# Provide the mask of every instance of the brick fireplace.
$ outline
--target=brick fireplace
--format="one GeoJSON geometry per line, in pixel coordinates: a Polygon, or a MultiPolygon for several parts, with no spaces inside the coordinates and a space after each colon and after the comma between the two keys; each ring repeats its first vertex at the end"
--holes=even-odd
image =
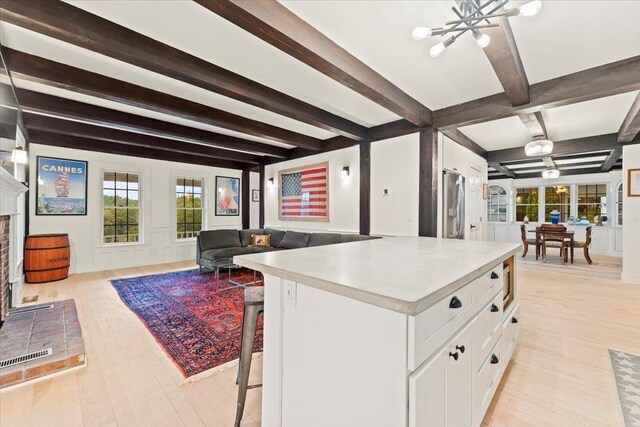
{"type": "Polygon", "coordinates": [[[4,318],[10,305],[9,261],[10,257],[9,252],[10,222],[10,215],[2,215],[0,218],[0,322],[4,321],[4,318]]]}

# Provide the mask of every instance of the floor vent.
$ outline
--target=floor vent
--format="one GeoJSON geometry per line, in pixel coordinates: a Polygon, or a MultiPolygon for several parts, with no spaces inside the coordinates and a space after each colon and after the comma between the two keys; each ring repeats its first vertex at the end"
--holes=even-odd
{"type": "Polygon", "coordinates": [[[30,313],[39,311],[53,308],[54,307],[53,303],[48,305],[43,305],[35,307],[29,307],[14,309],[10,310],[7,314],[7,316],[30,313]]]}
{"type": "Polygon", "coordinates": [[[0,361],[0,368],[4,368],[36,359],[52,355],[53,353],[52,348],[47,348],[47,349],[34,352],[30,353],[24,355],[9,359],[0,361]]]}

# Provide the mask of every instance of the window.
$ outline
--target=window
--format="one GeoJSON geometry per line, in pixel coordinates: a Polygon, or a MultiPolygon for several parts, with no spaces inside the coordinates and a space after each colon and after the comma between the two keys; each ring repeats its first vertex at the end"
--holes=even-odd
{"type": "Polygon", "coordinates": [[[504,187],[497,185],[489,185],[488,208],[488,221],[492,222],[507,223],[507,212],[508,202],[507,191],[504,187]]]}
{"type": "Polygon", "coordinates": [[[523,221],[525,216],[531,221],[538,221],[538,187],[531,187],[527,188],[516,188],[516,221],[523,221]]]}
{"type": "Polygon", "coordinates": [[[584,215],[592,224],[594,221],[594,217],[605,215],[607,214],[606,207],[606,202],[607,196],[605,184],[590,184],[586,185],[578,185],[578,193],[577,208],[578,219],[581,219],[584,215]]]}
{"type": "Polygon", "coordinates": [[[616,202],[617,208],[617,223],[620,227],[621,226],[623,225],[623,185],[624,184],[620,183],[617,190],[617,198],[616,202]]]}
{"type": "Polygon", "coordinates": [[[202,179],[181,178],[177,178],[176,186],[177,236],[178,239],[192,238],[197,236],[202,228],[203,210],[202,195],[202,179]]]}
{"type": "Polygon", "coordinates": [[[560,211],[560,222],[567,222],[570,211],[570,186],[562,185],[561,186],[545,187],[545,221],[550,223],[550,213],[554,210],[560,211]]]}
{"type": "Polygon", "coordinates": [[[103,243],[118,243],[139,242],[139,194],[140,190],[139,185],[139,175],[134,173],[103,172],[103,243]]]}

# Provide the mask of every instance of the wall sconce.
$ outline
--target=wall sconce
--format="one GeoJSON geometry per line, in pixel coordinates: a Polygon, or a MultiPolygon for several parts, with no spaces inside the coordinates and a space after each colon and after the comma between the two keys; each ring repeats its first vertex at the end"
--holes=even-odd
{"type": "Polygon", "coordinates": [[[350,176],[350,170],[349,166],[346,166],[342,168],[341,176],[342,178],[346,178],[350,176]]]}
{"type": "Polygon", "coordinates": [[[16,148],[12,150],[12,162],[15,164],[26,164],[28,160],[27,152],[23,148],[19,147],[16,147],[16,148]]]}
{"type": "Polygon", "coordinates": [[[273,177],[269,178],[268,181],[270,186],[274,186],[275,182],[273,177]]]}

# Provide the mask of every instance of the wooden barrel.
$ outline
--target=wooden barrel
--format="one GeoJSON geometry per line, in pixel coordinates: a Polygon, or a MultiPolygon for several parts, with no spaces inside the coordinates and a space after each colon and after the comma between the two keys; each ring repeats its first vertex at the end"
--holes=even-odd
{"type": "Polygon", "coordinates": [[[24,269],[27,283],[38,283],[55,281],[67,278],[70,264],[70,248],[68,234],[41,234],[27,236],[25,244],[24,269]]]}

